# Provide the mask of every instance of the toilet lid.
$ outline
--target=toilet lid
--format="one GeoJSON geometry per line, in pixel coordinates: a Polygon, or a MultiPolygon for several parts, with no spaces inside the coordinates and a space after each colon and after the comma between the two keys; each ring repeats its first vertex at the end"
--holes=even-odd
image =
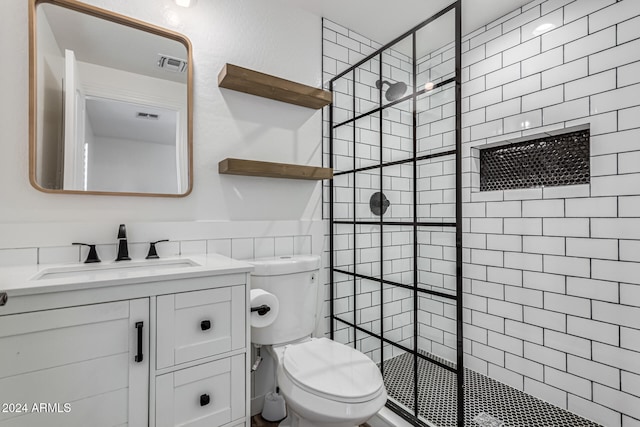
{"type": "Polygon", "coordinates": [[[383,380],[377,365],[370,359],[362,353],[350,347],[325,338],[321,338],[295,345],[287,346],[284,355],[283,367],[290,379],[303,388],[307,389],[315,394],[319,394],[333,400],[356,401],[365,401],[380,390],[383,385],[383,380]]]}

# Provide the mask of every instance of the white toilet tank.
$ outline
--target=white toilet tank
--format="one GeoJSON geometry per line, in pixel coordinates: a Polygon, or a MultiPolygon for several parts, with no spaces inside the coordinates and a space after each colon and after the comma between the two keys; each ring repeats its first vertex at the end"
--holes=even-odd
{"type": "Polygon", "coordinates": [[[255,269],[251,277],[251,288],[264,290],[275,295],[279,302],[279,314],[275,321],[269,326],[262,328],[251,327],[251,341],[256,344],[269,345],[275,345],[293,341],[310,335],[315,328],[316,318],[320,257],[312,255],[297,255],[294,256],[256,259],[248,262],[254,265],[255,269]]]}

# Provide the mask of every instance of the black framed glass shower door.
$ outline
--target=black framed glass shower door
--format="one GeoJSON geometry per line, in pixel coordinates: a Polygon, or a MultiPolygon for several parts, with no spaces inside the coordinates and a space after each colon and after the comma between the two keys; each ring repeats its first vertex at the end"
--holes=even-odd
{"type": "Polygon", "coordinates": [[[329,185],[330,304],[331,338],[353,346],[367,354],[380,366],[390,398],[387,406],[415,425],[463,425],[462,271],[461,76],[461,1],[457,1],[333,78],[329,83],[335,99],[329,111],[330,134],[329,143],[330,165],[334,170],[334,178],[329,185]],[[433,387],[453,387],[448,404],[439,401],[440,412],[428,411],[434,402],[433,387]]]}

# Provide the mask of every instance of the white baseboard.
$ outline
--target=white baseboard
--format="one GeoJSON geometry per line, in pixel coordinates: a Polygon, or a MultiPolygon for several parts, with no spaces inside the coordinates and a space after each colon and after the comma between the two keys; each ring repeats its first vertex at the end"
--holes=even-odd
{"type": "Polygon", "coordinates": [[[411,427],[411,424],[406,421],[385,406],[381,410],[370,419],[366,422],[372,427],[411,427]]]}
{"type": "MultiPolygon", "coordinates": [[[[401,417],[385,406],[376,414],[370,419],[366,422],[372,427],[412,427],[412,424],[405,420],[401,417]]],[[[430,422],[426,424],[431,425],[430,422]]]]}
{"type": "Polygon", "coordinates": [[[262,395],[254,397],[251,400],[251,416],[254,416],[261,413],[263,409],[265,395],[262,395]]]}

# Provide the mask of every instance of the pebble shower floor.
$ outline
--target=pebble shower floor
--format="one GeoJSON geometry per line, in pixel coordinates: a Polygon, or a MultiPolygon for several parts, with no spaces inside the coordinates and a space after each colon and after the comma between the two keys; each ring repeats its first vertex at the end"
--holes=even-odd
{"type": "MultiPolygon", "coordinates": [[[[600,427],[597,424],[469,369],[465,369],[465,427],[600,427]]],[[[418,358],[419,415],[438,427],[456,427],[456,374],[423,359],[418,358]]],[[[413,408],[413,357],[409,352],[384,361],[384,377],[388,395],[406,408],[413,408]]],[[[448,364],[448,362],[431,355],[435,359],[448,364]]]]}

